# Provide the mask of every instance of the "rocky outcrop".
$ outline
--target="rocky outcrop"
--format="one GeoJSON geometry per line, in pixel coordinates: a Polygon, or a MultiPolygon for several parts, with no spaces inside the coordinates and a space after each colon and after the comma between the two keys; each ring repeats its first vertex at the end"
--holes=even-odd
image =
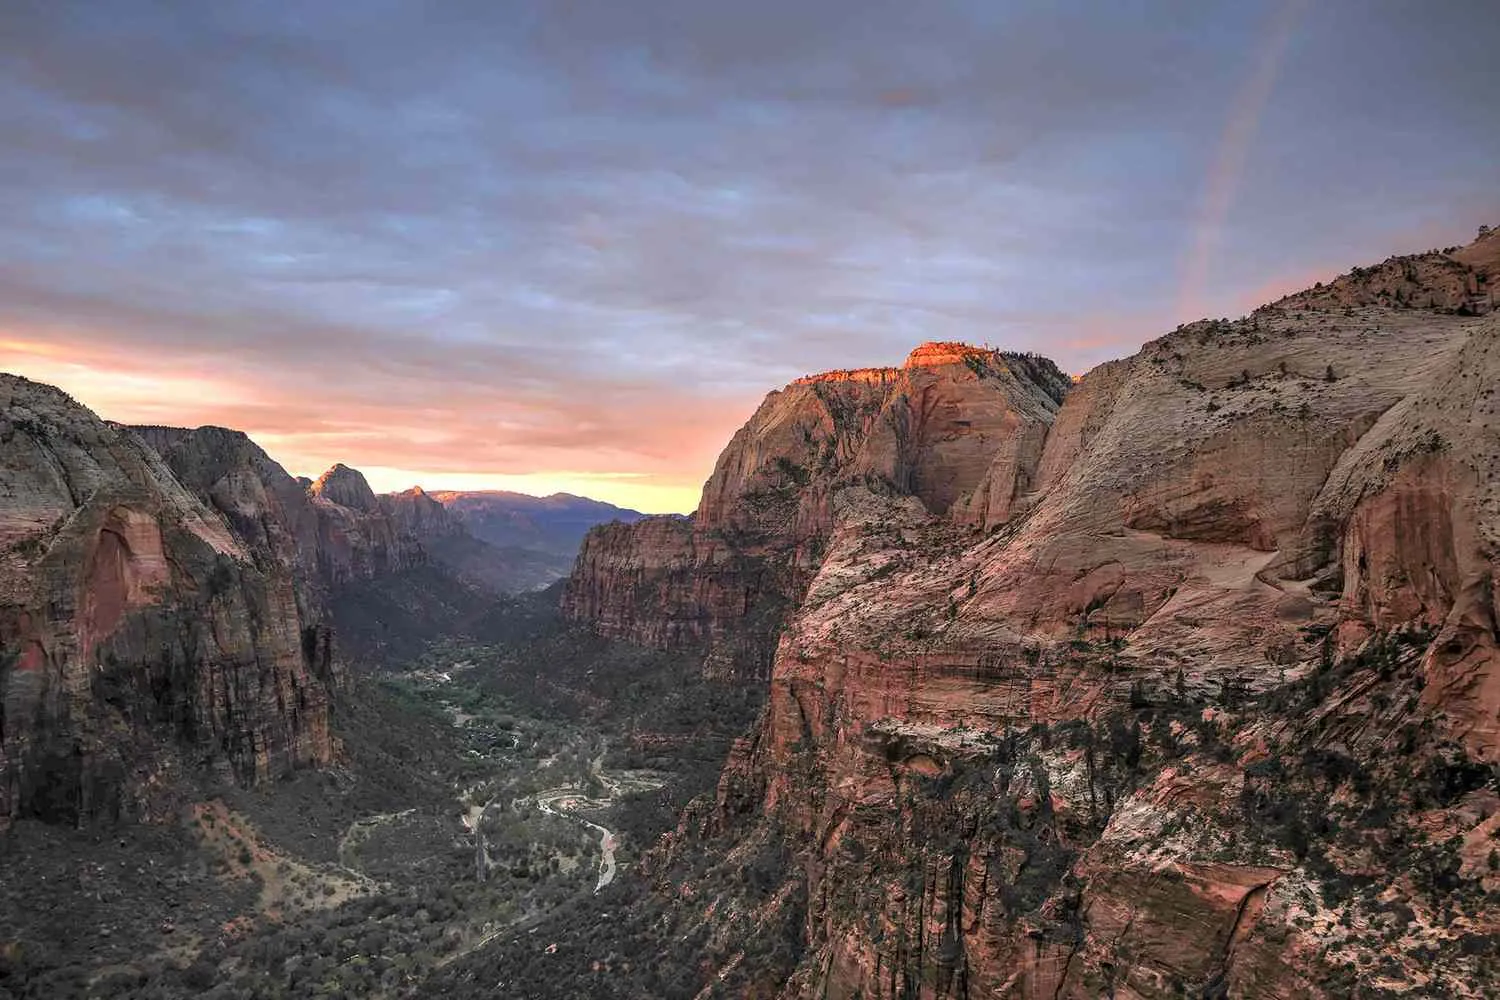
{"type": "Polygon", "coordinates": [[[1334,281],[1283,299],[1278,305],[1301,305],[1322,309],[1376,306],[1401,309],[1427,309],[1462,315],[1479,316],[1493,312],[1500,301],[1500,230],[1484,227],[1471,245],[1423,254],[1389,257],[1378,265],[1358,267],[1334,281]]]}
{"type": "Polygon", "coordinates": [[[392,518],[399,533],[420,539],[442,539],[456,537],[470,537],[461,520],[419,486],[402,492],[383,495],[380,499],[381,508],[392,518]]]}
{"type": "MultiPolygon", "coordinates": [[[[694,844],[741,844],[778,836],[800,861],[793,880],[805,890],[804,957],[782,997],[966,997],[1492,995],[1500,920],[1493,898],[1500,803],[1494,784],[1500,704],[1496,574],[1500,560],[1500,319],[1477,297],[1494,237],[1470,248],[1400,261],[1402,295],[1371,293],[1365,271],[1235,320],[1193,323],[1087,375],[1055,412],[976,396],[942,347],[921,352],[943,361],[934,371],[856,370],[808,380],[773,396],[724,453],[690,531],[643,533],[592,536],[573,578],[570,610],[610,631],[663,643],[661,606],[701,622],[709,542],[760,555],[791,606],[772,661],[770,703],[754,734],[730,756],[713,806],[689,814],[656,871],[694,844]],[[824,412],[834,428],[834,473],[807,466],[824,412]],[[983,412],[986,449],[964,450],[957,430],[983,412]],[[915,405],[923,389],[958,406],[915,405]]],[[[737,912],[733,897],[679,902],[709,915],[737,912]]]]}
{"type": "Polygon", "coordinates": [[[297,574],[304,591],[319,585],[319,512],[303,483],[286,472],[243,432],[210,426],[189,429],[157,426],[137,426],[128,428],[153,448],[178,480],[224,518],[233,532],[256,558],[297,574]]]}
{"type": "Polygon", "coordinates": [[[189,442],[191,435],[163,430],[147,433],[157,447],[176,446],[191,488],[179,480],[154,448],[126,429],[107,424],[56,389],[0,374],[0,562],[0,825],[25,815],[80,824],[97,817],[149,816],[167,806],[175,773],[209,764],[248,784],[331,759],[327,698],[334,679],[330,637],[298,586],[292,535],[308,526],[270,514],[279,501],[255,475],[246,476],[244,442],[214,433],[189,442]],[[205,489],[216,505],[207,505],[194,490],[205,489]]]}
{"type": "Polygon", "coordinates": [[[1423,702],[1445,717],[1448,727],[1478,759],[1500,763],[1500,591],[1495,582],[1500,555],[1500,397],[1500,328],[1491,321],[1475,325],[1457,348],[1441,355],[1424,387],[1387,411],[1333,471],[1313,506],[1318,525],[1341,525],[1342,641],[1349,648],[1373,634],[1416,623],[1436,633],[1424,664],[1423,702]]]}
{"type": "Polygon", "coordinates": [[[793,585],[773,558],[760,551],[737,549],[715,535],[696,533],[690,520],[672,516],[649,517],[633,524],[614,523],[594,528],[587,536],[564,594],[565,608],[588,619],[597,633],[661,649],[706,648],[705,669],[714,676],[767,677],[776,631],[787,609],[785,590],[793,585]]]}
{"type": "Polygon", "coordinates": [[[903,367],[833,372],[806,377],[770,395],[719,458],[691,523],[659,519],[596,529],[586,538],[564,596],[564,612],[616,637],[671,648],[688,643],[707,644],[710,670],[763,676],[784,611],[800,599],[821,558],[834,522],[832,496],[856,482],[889,494],[914,497],[930,512],[958,525],[990,528],[1005,522],[1031,482],[1041,456],[1040,444],[1070,381],[1048,361],[954,344],[928,344],[914,351],[903,367]]]}
{"type": "Polygon", "coordinates": [[[557,579],[537,572],[536,560],[523,553],[499,550],[474,535],[461,515],[418,486],[403,492],[379,496],[380,510],[389,517],[399,537],[415,544],[430,563],[487,592],[515,593],[557,579]]]}
{"type": "Polygon", "coordinates": [[[243,432],[208,426],[190,430],[170,427],[129,427],[157,452],[177,479],[216,510],[256,556],[296,573],[305,593],[321,595],[356,580],[399,573],[428,561],[424,541],[444,538],[462,529],[419,490],[378,498],[359,471],[338,463],[311,485],[291,476],[243,432]]]}
{"type": "Polygon", "coordinates": [[[329,586],[337,587],[353,581],[395,574],[427,563],[427,554],[418,538],[404,531],[393,514],[394,505],[384,503],[373,493],[362,473],[338,463],[315,482],[309,492],[317,512],[319,531],[316,549],[320,574],[329,586]]]}
{"type": "Polygon", "coordinates": [[[331,504],[366,513],[380,513],[379,502],[362,473],[338,462],[315,481],[310,490],[313,496],[331,504]]]}

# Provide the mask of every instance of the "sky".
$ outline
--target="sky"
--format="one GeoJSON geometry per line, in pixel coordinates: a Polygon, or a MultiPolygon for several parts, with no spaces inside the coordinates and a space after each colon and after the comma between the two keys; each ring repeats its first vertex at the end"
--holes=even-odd
{"type": "Polygon", "coordinates": [[[1480,223],[1500,223],[1500,133],[1494,113],[1500,28],[1490,0],[1345,0],[1037,2],[906,0],[474,0],[320,0],[316,3],[5,0],[0,6],[0,369],[60,386],[110,420],[245,429],[291,472],[313,476],[338,460],[362,469],[376,488],[496,488],[584,494],[650,511],[690,511],[718,452],[767,391],[809,371],[898,363],[917,342],[949,339],[1045,353],[1076,374],[1198,316],[1227,316],[1386,255],[1469,241],[1480,223]]]}

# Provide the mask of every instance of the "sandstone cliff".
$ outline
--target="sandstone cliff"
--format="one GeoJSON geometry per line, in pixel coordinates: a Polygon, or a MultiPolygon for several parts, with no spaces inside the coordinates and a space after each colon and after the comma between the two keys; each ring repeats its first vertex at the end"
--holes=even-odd
{"type": "Polygon", "coordinates": [[[305,590],[319,583],[319,512],[303,483],[289,474],[243,432],[209,426],[192,429],[156,426],[127,427],[156,451],[176,479],[221,515],[254,556],[297,574],[305,590]]]}
{"type": "MultiPolygon", "coordinates": [[[[390,505],[377,498],[361,472],[337,463],[308,489],[318,514],[319,534],[316,548],[320,572],[330,585],[337,586],[356,579],[364,579],[399,572],[425,563],[427,555],[418,539],[403,530],[390,505]]],[[[407,527],[426,526],[411,515],[410,505],[399,509],[408,516],[407,527]]]]}
{"type": "MultiPolygon", "coordinates": [[[[152,816],[181,770],[212,764],[245,784],[329,760],[328,691],[334,678],[328,634],[299,591],[280,533],[306,530],[307,524],[262,517],[276,502],[256,476],[222,476],[216,468],[244,468],[232,441],[190,443],[180,458],[217,505],[211,508],[175,476],[155,450],[128,430],[107,424],[56,389],[0,374],[0,454],[4,455],[0,511],[0,821],[24,816],[80,823],[99,816],[152,816]]],[[[162,446],[173,432],[150,435],[162,446]]]]}
{"type": "Polygon", "coordinates": [[[585,540],[564,596],[564,613],[593,623],[605,634],[668,648],[691,642],[708,646],[710,670],[764,676],[775,634],[787,609],[799,600],[819,563],[834,522],[832,498],[838,490],[856,482],[892,495],[913,496],[934,514],[963,525],[989,529],[1005,522],[1032,485],[1045,434],[1070,383],[1049,361],[952,344],[929,344],[916,349],[902,367],[809,375],[770,395],[720,456],[691,523],[670,517],[596,528],[585,540]]]}
{"type": "Polygon", "coordinates": [[[298,575],[301,593],[320,604],[329,592],[351,582],[398,573],[427,563],[431,546],[464,533],[461,525],[417,487],[403,494],[376,496],[361,472],[339,463],[313,483],[292,477],[243,432],[209,426],[192,429],[152,426],[129,427],[159,454],[175,477],[225,518],[232,530],[258,558],[272,561],[298,575]]]}
{"type": "MultiPolygon", "coordinates": [[[[771,700],[760,726],[730,755],[715,803],[691,813],[655,862],[663,874],[696,843],[738,858],[742,845],[779,839],[798,859],[779,900],[799,899],[803,958],[781,997],[1493,996],[1500,927],[1499,887],[1500,639],[1500,326],[1490,290],[1500,239],[1489,235],[1469,248],[1390,261],[1231,321],[1195,322],[1087,375],[1058,408],[1032,392],[986,396],[951,362],[929,371],[861,370],[813,378],[772,396],[723,454],[692,527],[655,525],[591,535],[570,587],[568,610],[609,632],[663,644],[716,627],[732,634],[741,594],[777,592],[791,608],[771,666],[771,700]],[[749,557],[762,575],[726,573],[727,557],[749,557]],[[831,440],[834,472],[809,462],[831,440]]],[[[709,948],[739,969],[747,927],[775,923],[767,905],[750,913],[729,892],[707,900],[664,876],[658,888],[717,927],[709,948]]]]}

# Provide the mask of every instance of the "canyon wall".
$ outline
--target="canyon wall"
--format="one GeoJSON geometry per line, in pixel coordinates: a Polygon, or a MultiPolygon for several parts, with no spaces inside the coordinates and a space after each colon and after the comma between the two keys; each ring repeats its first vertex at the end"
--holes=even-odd
{"type": "Polygon", "coordinates": [[[951,344],[927,344],[914,351],[903,367],[836,372],[802,378],[768,397],[720,456],[692,519],[659,518],[595,528],[586,538],[563,597],[564,614],[591,623],[606,635],[665,648],[703,644],[711,672],[763,677],[768,673],[777,630],[816,572],[834,524],[833,495],[853,483],[898,496],[913,496],[935,514],[965,526],[993,527],[1003,522],[1032,483],[1045,433],[1070,382],[1046,360],[951,344]]]}
{"type": "MultiPolygon", "coordinates": [[[[427,555],[418,538],[404,531],[389,499],[375,496],[361,472],[337,463],[319,478],[308,491],[317,512],[320,531],[316,549],[320,573],[332,585],[399,572],[426,563],[427,555]]],[[[425,529],[434,526],[435,518],[414,516],[413,503],[402,503],[399,508],[406,516],[407,527],[425,529]]]]}
{"type": "Polygon", "coordinates": [[[57,389],[0,375],[0,697],[0,826],[22,816],[80,824],[102,818],[153,818],[170,812],[184,778],[206,767],[244,785],[264,782],[299,767],[327,765],[337,751],[329,734],[329,702],[345,680],[336,644],[329,600],[361,582],[393,581],[449,551],[474,564],[476,583],[490,567],[485,550],[450,512],[419,490],[377,497],[358,471],[337,464],[314,484],[292,477],[243,433],[221,428],[128,427],[104,422],[57,389]]]}
{"type": "Polygon", "coordinates": [[[737,553],[770,553],[787,611],[770,669],[770,702],[761,723],[730,755],[714,803],[698,804],[653,860],[658,892],[717,928],[726,976],[746,977],[743,923],[772,917],[669,877],[676,858],[707,850],[731,868],[747,844],[778,839],[796,858],[776,899],[804,898],[796,974],[756,988],[784,998],[1486,996],[1500,971],[1499,842],[1500,672],[1500,325],[1489,289],[1500,272],[1500,235],[1457,251],[1393,259],[1231,321],[1194,322],[1090,373],[1055,407],[996,406],[983,449],[964,452],[955,431],[977,403],[967,396],[930,435],[919,429],[916,381],[977,391],[952,364],[930,371],[859,370],[812,378],[772,396],[722,456],[693,525],[597,533],[579,559],[568,608],[608,632],[665,644],[710,624],[732,633],[738,601],[709,613],[726,561],[702,558],[708,539],[737,553]],[[883,416],[832,436],[840,472],[795,477],[825,440],[801,428],[867,408],[883,416]],[[830,406],[814,387],[833,385],[856,403],[830,406]],[[891,387],[904,382],[898,420],[885,419],[891,387]],[[745,500],[782,485],[777,503],[745,500]]]}
{"type": "Polygon", "coordinates": [[[58,390],[6,375],[0,377],[0,454],[4,455],[0,513],[0,784],[0,824],[22,816],[81,824],[96,818],[148,818],[169,807],[173,780],[187,770],[208,765],[243,783],[261,782],[294,768],[329,761],[328,698],[335,679],[329,630],[299,586],[295,536],[313,527],[280,509],[279,480],[263,481],[255,464],[263,456],[232,436],[186,443],[181,458],[193,488],[178,479],[153,447],[127,429],[105,423],[58,390]]]}
{"type": "Polygon", "coordinates": [[[297,575],[304,592],[321,594],[352,581],[396,573],[427,563],[425,542],[463,531],[441,506],[417,489],[401,494],[377,496],[359,471],[338,463],[309,485],[291,476],[244,433],[212,426],[189,429],[153,426],[127,428],[153,447],[176,478],[222,516],[232,531],[259,557],[275,561],[297,575]]]}

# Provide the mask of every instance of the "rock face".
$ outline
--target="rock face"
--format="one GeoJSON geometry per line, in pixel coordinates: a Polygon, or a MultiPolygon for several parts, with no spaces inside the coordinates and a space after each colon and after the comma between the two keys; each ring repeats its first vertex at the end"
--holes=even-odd
{"type": "Polygon", "coordinates": [[[362,473],[338,462],[314,482],[311,488],[312,495],[329,503],[350,509],[367,513],[377,513],[381,509],[376,497],[362,473]]]}
{"type": "MultiPolygon", "coordinates": [[[[806,892],[802,961],[780,996],[833,998],[1493,995],[1500,944],[1500,803],[1493,772],[1500,754],[1500,328],[1489,284],[1500,270],[1500,236],[1461,250],[1393,260],[1231,321],[1193,323],[1089,374],[1067,396],[1020,372],[945,344],[920,348],[906,368],[832,372],[775,392],[723,453],[692,526],[644,525],[592,534],[569,586],[567,610],[609,633],[666,645],[690,636],[728,642],[749,596],[775,592],[789,607],[770,670],[771,702],[756,732],[730,756],[714,804],[691,813],[663,851],[671,853],[778,837],[798,859],[792,880],[806,892]]],[[[711,923],[737,911],[731,899],[700,900],[662,884],[711,923]]]]}
{"type": "Polygon", "coordinates": [[[421,539],[440,539],[458,537],[470,537],[461,520],[418,485],[404,492],[388,494],[380,498],[381,507],[394,520],[397,530],[404,535],[421,539]]]}
{"type": "Polygon", "coordinates": [[[586,539],[564,594],[564,613],[594,623],[604,633],[670,649],[689,642],[707,644],[711,669],[763,676],[769,667],[772,638],[788,608],[800,599],[820,561],[834,523],[832,496],[856,482],[894,496],[913,496],[933,514],[959,524],[990,528],[1004,522],[1032,485],[1046,432],[1070,381],[1046,360],[947,343],[918,347],[903,367],[834,372],[806,377],[769,396],[720,457],[691,522],[662,518],[595,529],[586,539]]]}
{"type": "Polygon", "coordinates": [[[153,448],[179,482],[201,498],[224,518],[232,530],[260,560],[270,560],[297,574],[304,589],[319,583],[319,512],[304,483],[290,476],[244,433],[210,426],[193,429],[153,426],[138,426],[121,429],[135,434],[153,448]]]}
{"type": "MultiPolygon", "coordinates": [[[[391,508],[397,505],[384,503],[372,492],[362,473],[338,463],[316,481],[309,491],[318,514],[319,534],[316,550],[321,574],[330,585],[337,586],[351,581],[395,573],[426,563],[427,555],[417,538],[403,531],[391,508]]],[[[409,503],[402,509],[407,515],[413,512],[409,503]]],[[[418,522],[412,518],[409,525],[416,526],[418,522]]]]}
{"type": "Polygon", "coordinates": [[[171,447],[193,488],[179,480],[154,448],[127,429],[107,424],[56,389],[0,374],[0,561],[0,825],[25,815],[78,824],[97,817],[151,816],[168,794],[173,774],[209,763],[247,784],[331,759],[327,706],[334,675],[329,634],[298,585],[296,536],[312,523],[280,508],[280,484],[255,464],[265,456],[227,432],[151,432],[156,447],[171,447]]]}
{"type": "Polygon", "coordinates": [[[339,463],[310,485],[291,476],[244,433],[222,428],[129,427],[152,447],[180,482],[209,503],[252,550],[297,573],[304,593],[322,595],[349,582],[394,573],[425,564],[428,555],[423,543],[463,531],[418,489],[388,497],[374,495],[362,473],[339,463]]]}
{"type": "Polygon", "coordinates": [[[400,493],[379,496],[380,509],[391,517],[400,537],[415,541],[433,564],[442,567],[475,586],[488,591],[514,593],[540,588],[561,577],[558,557],[552,553],[518,547],[498,547],[476,534],[483,527],[463,511],[474,509],[465,501],[476,495],[448,492],[431,494],[418,486],[400,493]]]}

